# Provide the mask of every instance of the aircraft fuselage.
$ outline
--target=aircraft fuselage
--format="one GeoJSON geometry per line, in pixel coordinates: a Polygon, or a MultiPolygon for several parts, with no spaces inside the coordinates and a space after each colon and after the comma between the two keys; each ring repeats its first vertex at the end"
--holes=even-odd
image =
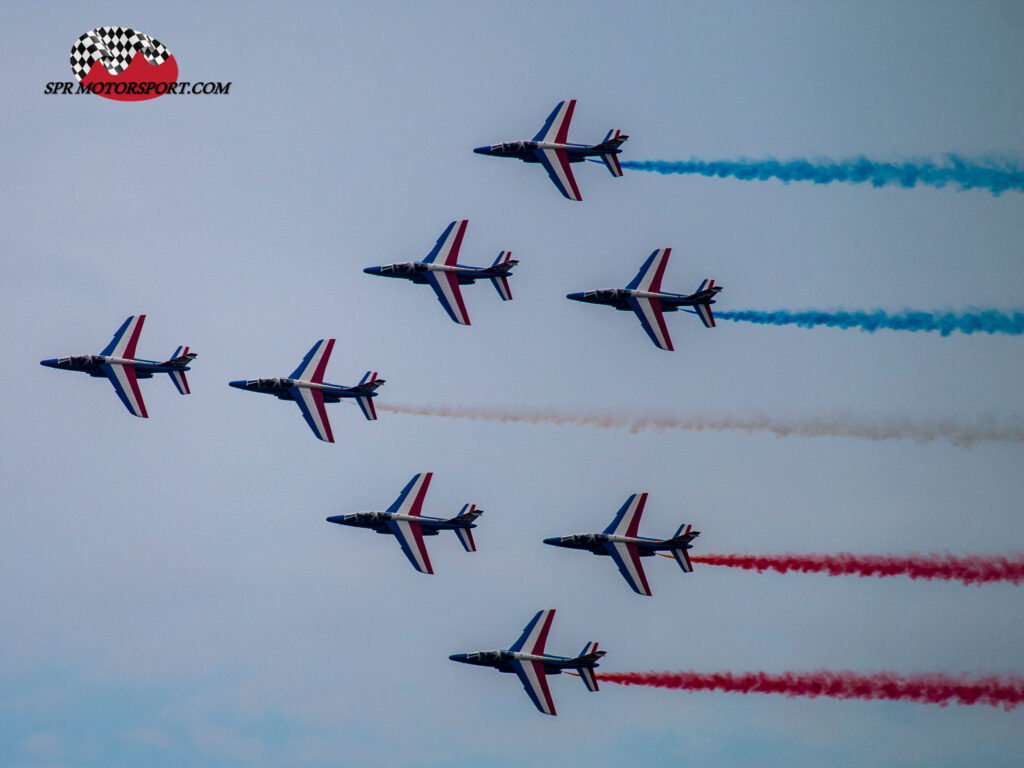
{"type": "Polygon", "coordinates": [[[355,387],[349,387],[322,382],[314,382],[305,380],[288,378],[262,378],[260,379],[231,381],[228,385],[240,389],[273,395],[281,399],[288,400],[294,399],[290,390],[294,388],[303,388],[322,391],[326,402],[336,401],[341,398],[376,397],[378,393],[355,387]]]}
{"type": "Polygon", "coordinates": [[[478,147],[473,150],[477,154],[518,159],[528,163],[537,163],[541,161],[535,153],[539,151],[550,150],[560,150],[565,152],[570,163],[584,162],[588,157],[622,153],[621,149],[605,147],[598,149],[601,145],[563,144],[548,142],[523,140],[506,142],[493,145],[478,147]]]}
{"type": "Polygon", "coordinates": [[[603,651],[597,652],[592,658],[586,657],[571,658],[545,654],[534,654],[505,650],[489,650],[449,655],[449,659],[455,661],[472,665],[492,667],[501,672],[510,673],[515,671],[511,665],[512,661],[531,662],[539,662],[544,665],[545,675],[560,674],[563,670],[599,666],[595,660],[604,655],[603,651]]]}
{"type": "MultiPolygon", "coordinates": [[[[387,522],[400,522],[419,523],[422,535],[434,535],[443,530],[455,530],[461,528],[476,528],[476,523],[471,520],[459,520],[455,518],[450,519],[422,516],[405,515],[380,511],[369,511],[333,516],[326,518],[328,522],[355,527],[369,528],[381,533],[391,533],[387,526],[387,522]]],[[[473,515],[474,520],[479,515],[473,515]]]]}
{"type": "Polygon", "coordinates": [[[714,296],[723,289],[719,285],[693,294],[679,294],[663,292],[653,292],[630,289],[607,289],[586,291],[568,294],[567,298],[580,302],[613,306],[619,310],[633,310],[626,302],[630,299],[657,299],[660,303],[662,312],[676,311],[680,307],[693,306],[716,303],[714,296]]]}
{"type": "Polygon", "coordinates": [[[106,375],[101,369],[101,365],[121,365],[134,367],[136,377],[141,379],[150,378],[156,373],[170,373],[190,370],[189,365],[163,363],[149,360],[124,358],[102,355],[79,355],[39,361],[41,365],[57,369],[84,372],[94,377],[102,377],[106,375]]]}
{"type": "Polygon", "coordinates": [[[395,278],[407,279],[420,284],[426,283],[426,272],[443,272],[452,273],[456,275],[460,284],[471,284],[480,279],[486,279],[509,276],[511,267],[519,262],[513,260],[503,264],[502,268],[488,267],[475,267],[458,264],[454,265],[420,262],[405,262],[364,268],[364,273],[380,276],[395,278]]]}
{"type": "Polygon", "coordinates": [[[688,546],[688,541],[695,537],[692,533],[685,544],[673,539],[663,540],[641,537],[630,537],[601,533],[579,534],[545,539],[543,543],[566,548],[589,550],[595,554],[604,555],[609,554],[604,545],[619,543],[636,545],[641,556],[652,556],[658,551],[668,551],[684,546],[688,546]]]}

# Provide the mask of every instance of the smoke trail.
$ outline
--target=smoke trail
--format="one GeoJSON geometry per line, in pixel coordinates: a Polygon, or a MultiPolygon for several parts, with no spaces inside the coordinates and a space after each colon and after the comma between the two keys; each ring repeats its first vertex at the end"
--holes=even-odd
{"type": "Polygon", "coordinates": [[[1024,312],[1005,313],[994,310],[984,310],[964,313],[907,311],[891,314],[881,310],[869,312],[857,311],[844,311],[826,312],[811,310],[796,312],[785,310],[766,311],[742,310],[716,312],[715,317],[726,320],[767,325],[795,325],[805,328],[819,326],[836,327],[844,329],[855,328],[872,333],[881,329],[934,332],[938,331],[941,336],[948,336],[955,331],[970,334],[977,332],[1019,335],[1024,334],[1024,312]]]}
{"type": "Polygon", "coordinates": [[[909,701],[946,706],[951,703],[966,705],[984,704],[1010,711],[1024,702],[1024,677],[1005,675],[971,678],[940,673],[929,673],[902,675],[888,672],[860,674],[849,671],[834,672],[823,670],[812,672],[785,672],[778,674],[754,672],[736,674],[729,672],[707,673],[691,672],[597,673],[598,680],[623,685],[638,685],[692,691],[722,690],[726,692],[780,694],[790,697],[804,696],[814,698],[821,696],[843,699],[909,701]]]}
{"type": "Polygon", "coordinates": [[[676,430],[695,432],[741,431],[748,433],[765,432],[780,437],[844,437],[878,441],[909,439],[922,444],[943,440],[959,447],[966,447],[978,442],[1024,443],[1024,423],[1005,421],[968,424],[948,420],[936,421],[914,421],[898,418],[866,420],[843,416],[796,419],[762,417],[644,416],[571,414],[551,411],[516,411],[465,407],[423,406],[387,404],[377,406],[378,410],[401,414],[512,423],[588,426],[597,428],[625,430],[630,432],[676,430]]]}
{"type": "Polygon", "coordinates": [[[824,554],[800,554],[787,553],[776,555],[712,554],[690,556],[694,563],[745,569],[759,572],[770,571],[785,573],[792,571],[803,573],[826,573],[831,576],[848,575],[883,577],[906,576],[912,579],[931,579],[958,580],[970,586],[1005,581],[1018,585],[1024,582],[1024,553],[1015,553],[999,556],[984,556],[972,555],[959,557],[948,554],[912,554],[904,556],[882,555],[858,555],[850,553],[824,554]]]}
{"type": "Polygon", "coordinates": [[[790,161],[741,159],[737,160],[704,161],[693,159],[686,161],[621,161],[621,168],[667,174],[682,174],[745,180],[766,180],[774,178],[786,183],[793,181],[811,181],[818,184],[844,182],[857,184],[867,182],[876,187],[896,185],[909,189],[920,184],[940,188],[953,183],[963,190],[975,188],[986,189],[996,196],[1007,190],[1024,191],[1024,170],[1018,160],[990,158],[978,162],[948,154],[943,164],[932,161],[911,161],[899,163],[877,162],[863,157],[840,161],[799,159],[790,161]]]}

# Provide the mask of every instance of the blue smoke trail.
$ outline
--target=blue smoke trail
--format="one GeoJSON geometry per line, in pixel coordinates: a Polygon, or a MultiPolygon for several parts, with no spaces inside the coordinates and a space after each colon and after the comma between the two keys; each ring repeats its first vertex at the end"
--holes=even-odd
{"type": "Polygon", "coordinates": [[[881,310],[869,312],[859,311],[844,311],[826,312],[811,310],[796,312],[784,310],[768,311],[743,310],[715,312],[715,317],[719,319],[768,325],[795,325],[805,328],[824,326],[846,329],[855,328],[871,333],[883,329],[912,331],[939,332],[941,336],[948,336],[955,331],[970,334],[977,332],[1017,335],[1024,334],[1024,312],[1005,313],[994,310],[984,310],[964,313],[907,311],[891,314],[881,310]]]}
{"type": "Polygon", "coordinates": [[[971,161],[955,155],[948,155],[944,164],[928,161],[894,163],[878,162],[862,157],[844,161],[774,160],[703,161],[695,159],[688,161],[621,161],[622,168],[666,174],[691,174],[723,178],[731,177],[743,180],[766,180],[774,178],[786,183],[793,181],[812,181],[818,185],[834,182],[861,183],[869,182],[876,187],[894,185],[909,188],[922,184],[939,188],[956,183],[963,190],[975,188],[986,189],[996,196],[1007,190],[1024,191],[1024,168],[1019,161],[989,159],[982,161],[971,161]]]}

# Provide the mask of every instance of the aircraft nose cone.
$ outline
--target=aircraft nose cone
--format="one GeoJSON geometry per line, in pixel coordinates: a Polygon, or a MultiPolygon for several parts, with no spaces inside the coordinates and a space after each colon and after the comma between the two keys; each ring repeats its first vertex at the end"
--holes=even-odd
{"type": "Polygon", "coordinates": [[[543,543],[551,545],[560,545],[562,541],[561,537],[554,537],[550,538],[543,539],[543,543]]]}
{"type": "Polygon", "coordinates": [[[451,654],[449,657],[450,660],[458,662],[465,662],[468,654],[462,653],[457,654],[451,654]]]}
{"type": "Polygon", "coordinates": [[[40,365],[53,368],[57,368],[59,365],[58,359],[46,359],[41,361],[40,360],[40,365]]]}
{"type": "Polygon", "coordinates": [[[491,146],[482,146],[480,147],[474,148],[473,152],[479,154],[487,155],[491,154],[491,146]]]}
{"type": "Polygon", "coordinates": [[[330,516],[326,518],[326,522],[341,524],[344,522],[344,515],[336,515],[334,516],[330,516]]]}
{"type": "Polygon", "coordinates": [[[364,273],[374,275],[380,275],[382,270],[382,266],[373,266],[362,269],[364,273]]]}
{"type": "Polygon", "coordinates": [[[230,381],[229,386],[236,388],[243,389],[247,389],[247,380],[237,380],[235,381],[230,381]]]}
{"type": "Polygon", "coordinates": [[[566,295],[566,298],[571,300],[578,301],[584,301],[584,292],[577,292],[571,293],[566,295]]]}

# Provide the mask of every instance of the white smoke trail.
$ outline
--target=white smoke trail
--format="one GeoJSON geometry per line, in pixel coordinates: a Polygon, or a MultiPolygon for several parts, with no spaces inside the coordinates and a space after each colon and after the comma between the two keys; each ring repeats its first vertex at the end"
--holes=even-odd
{"type": "Polygon", "coordinates": [[[553,411],[508,410],[485,408],[380,404],[376,409],[398,414],[538,425],[584,426],[632,432],[676,430],[694,432],[708,431],[712,432],[739,431],[749,433],[768,433],[780,437],[846,437],[873,441],[910,440],[923,444],[938,441],[946,441],[958,447],[967,447],[978,442],[1024,443],[1024,423],[1013,421],[966,423],[946,419],[925,421],[896,418],[865,419],[848,416],[822,416],[799,418],[678,416],[674,415],[644,416],[617,414],[577,414],[553,411]]]}

